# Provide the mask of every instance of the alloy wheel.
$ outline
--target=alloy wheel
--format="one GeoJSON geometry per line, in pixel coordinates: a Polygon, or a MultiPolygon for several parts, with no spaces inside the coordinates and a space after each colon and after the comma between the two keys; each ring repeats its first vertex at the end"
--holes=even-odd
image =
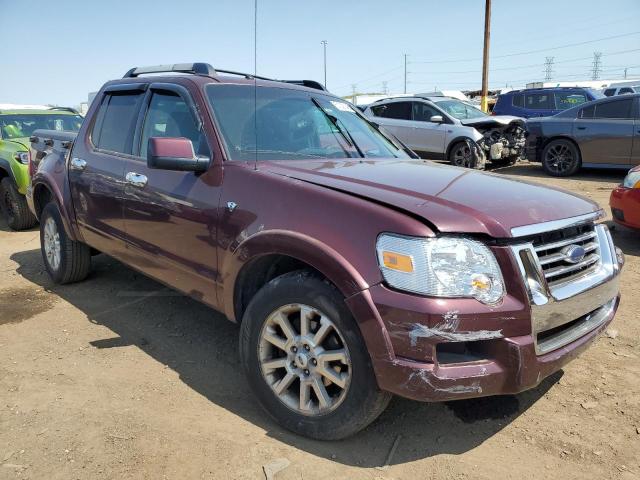
{"type": "Polygon", "coordinates": [[[547,150],[544,161],[549,170],[557,174],[562,174],[568,172],[574,165],[575,160],[574,155],[571,149],[568,145],[561,143],[552,146],[547,150]]]}
{"type": "Polygon", "coordinates": [[[262,376],[278,399],[297,413],[309,416],[323,415],[332,411],[340,405],[346,396],[351,381],[352,367],[347,346],[342,335],[334,323],[324,314],[315,308],[301,304],[289,304],[281,307],[269,315],[261,331],[258,352],[262,376]]]}
{"type": "Polygon", "coordinates": [[[466,144],[461,144],[456,147],[453,153],[453,165],[461,167],[471,167],[472,161],[472,153],[470,147],[466,144]]]}
{"type": "Polygon", "coordinates": [[[44,226],[44,232],[43,245],[47,261],[52,270],[57,271],[61,262],[61,250],[60,237],[56,223],[52,217],[48,217],[44,226]]]}

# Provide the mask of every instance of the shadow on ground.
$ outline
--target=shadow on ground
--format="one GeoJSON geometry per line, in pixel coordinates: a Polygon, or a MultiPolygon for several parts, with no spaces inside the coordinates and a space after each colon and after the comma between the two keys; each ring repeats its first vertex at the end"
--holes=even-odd
{"type": "MultiPolygon", "coordinates": [[[[587,181],[609,183],[621,183],[627,173],[628,169],[583,168],[577,174],[562,179],[568,182],[564,188],[570,189],[571,184],[575,181],[587,181]]],[[[552,177],[545,173],[540,164],[536,163],[523,162],[512,166],[495,168],[488,166],[487,170],[509,176],[516,175],[519,177],[528,177],[536,180],[547,180],[552,177]]],[[[633,166],[629,165],[629,169],[633,166]]]]}
{"type": "Polygon", "coordinates": [[[116,348],[135,345],[153,358],[177,372],[184,383],[216,404],[264,429],[269,436],[315,455],[345,464],[367,467],[383,465],[391,447],[398,436],[403,436],[390,464],[400,464],[439,454],[460,454],[476,447],[498,432],[531,406],[559,380],[561,373],[547,379],[537,388],[516,396],[494,397],[437,404],[426,404],[396,398],[385,413],[367,429],[349,439],[337,442],[321,442],[299,437],[282,429],[263,412],[249,390],[240,367],[237,351],[237,326],[198,302],[174,292],[103,255],[94,258],[94,269],[90,278],[79,284],[63,286],[53,285],[43,268],[39,250],[30,250],[13,254],[10,258],[19,265],[18,272],[27,279],[59,296],[83,312],[91,322],[105,326],[114,332],[114,338],[90,342],[94,348],[116,348]]]}

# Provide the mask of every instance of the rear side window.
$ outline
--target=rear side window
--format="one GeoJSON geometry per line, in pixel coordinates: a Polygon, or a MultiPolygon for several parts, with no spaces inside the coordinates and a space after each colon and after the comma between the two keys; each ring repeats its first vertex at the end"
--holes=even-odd
{"type": "Polygon", "coordinates": [[[608,97],[613,96],[615,95],[616,89],[614,88],[611,88],[604,90],[603,94],[608,97]]]}
{"type": "Polygon", "coordinates": [[[97,116],[97,120],[92,131],[92,139],[94,146],[100,149],[119,153],[132,154],[132,146],[138,113],[143,96],[143,93],[135,93],[127,93],[109,94],[105,96],[97,116]]]}
{"type": "Polygon", "coordinates": [[[629,87],[622,87],[618,93],[619,94],[634,93],[634,92],[633,88],[629,87]]]}
{"type": "Polygon", "coordinates": [[[412,107],[411,102],[397,102],[393,103],[389,103],[371,108],[375,116],[387,118],[406,120],[412,120],[412,107]]]}
{"type": "Polygon", "coordinates": [[[203,133],[199,130],[191,112],[186,103],[180,96],[170,93],[153,93],[144,124],[140,147],[140,156],[146,158],[149,137],[182,137],[190,139],[196,154],[208,156],[209,152],[203,133]]]}
{"type": "Polygon", "coordinates": [[[580,113],[579,118],[586,119],[593,119],[595,110],[595,106],[594,105],[590,105],[581,109],[580,113]]]}
{"type": "Polygon", "coordinates": [[[633,99],[622,99],[620,100],[609,101],[602,103],[600,103],[595,106],[595,113],[594,118],[609,119],[631,119],[631,114],[633,99]]]}
{"type": "Polygon", "coordinates": [[[555,108],[553,100],[551,93],[530,93],[525,95],[525,104],[526,108],[536,110],[542,110],[553,109],[555,108]]]}
{"type": "Polygon", "coordinates": [[[522,94],[514,94],[512,100],[512,105],[516,107],[524,108],[524,95],[522,94]]]}
{"type": "Polygon", "coordinates": [[[556,92],[555,95],[556,104],[556,108],[560,110],[565,110],[576,106],[586,102],[587,100],[585,93],[575,92],[556,92]]]}

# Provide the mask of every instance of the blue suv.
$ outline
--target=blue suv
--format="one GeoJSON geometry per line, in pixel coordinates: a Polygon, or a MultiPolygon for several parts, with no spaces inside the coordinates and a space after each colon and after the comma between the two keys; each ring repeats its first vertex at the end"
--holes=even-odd
{"type": "Polygon", "coordinates": [[[551,87],[520,90],[515,90],[498,96],[497,100],[492,113],[496,115],[509,115],[526,118],[534,117],[551,116],[580,104],[604,97],[600,92],[589,88],[573,87],[551,87]]]}

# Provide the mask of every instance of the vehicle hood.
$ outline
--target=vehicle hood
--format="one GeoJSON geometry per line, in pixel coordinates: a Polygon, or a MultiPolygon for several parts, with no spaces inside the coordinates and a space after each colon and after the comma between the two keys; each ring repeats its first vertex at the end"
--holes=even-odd
{"type": "Polygon", "coordinates": [[[29,150],[29,144],[30,146],[29,138],[27,137],[16,137],[18,138],[6,139],[5,142],[12,143],[16,144],[21,147],[25,150],[29,150]]]}
{"type": "Polygon", "coordinates": [[[483,117],[472,119],[464,119],[460,121],[463,125],[477,127],[483,127],[487,128],[494,127],[502,127],[507,126],[513,123],[524,125],[525,121],[523,118],[513,116],[503,115],[499,115],[495,116],[483,117]]]}
{"type": "Polygon", "coordinates": [[[362,161],[352,159],[348,160],[296,161],[279,161],[261,162],[260,169],[361,197],[404,211],[421,218],[441,232],[476,233],[486,234],[496,238],[507,238],[512,236],[511,229],[515,227],[568,218],[602,210],[598,205],[587,199],[557,188],[546,187],[494,174],[433,163],[428,161],[399,159],[362,161]]]}

